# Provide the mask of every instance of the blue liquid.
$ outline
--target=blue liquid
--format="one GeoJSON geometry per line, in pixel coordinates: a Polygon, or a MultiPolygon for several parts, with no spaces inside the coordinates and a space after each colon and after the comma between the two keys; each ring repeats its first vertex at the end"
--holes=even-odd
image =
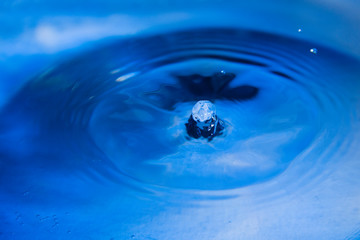
{"type": "MultiPolygon", "coordinates": [[[[23,235],[36,224],[43,224],[45,230],[40,230],[41,239],[57,234],[76,239],[82,238],[84,229],[73,229],[70,223],[80,221],[84,227],[89,224],[96,239],[196,239],[195,230],[176,237],[170,229],[173,225],[179,232],[187,228],[188,218],[199,224],[206,219],[212,229],[207,231],[209,239],[221,228],[247,229],[243,219],[258,216],[254,221],[260,225],[265,224],[267,216],[278,217],[289,208],[303,202],[294,214],[302,217],[307,205],[320,204],[312,210],[319,214],[332,203],[323,198],[316,200],[317,192],[321,192],[318,186],[329,181],[334,185],[347,186],[347,192],[360,192],[347,180],[337,182],[336,178],[345,173],[337,170],[345,162],[358,167],[358,163],[346,157],[354,152],[354,129],[359,127],[355,110],[358,106],[360,93],[360,63],[355,59],[316,43],[320,50],[316,55],[308,51],[316,44],[287,37],[253,31],[234,29],[196,29],[111,42],[65,62],[29,81],[8,103],[0,112],[0,149],[2,172],[1,177],[3,212],[14,200],[19,206],[14,218],[7,217],[2,234],[7,238],[26,239],[23,235]],[[188,139],[185,127],[193,105],[200,99],[209,99],[216,104],[217,114],[228,124],[223,134],[209,142],[204,139],[188,139]],[[214,81],[211,76],[222,71],[235,74],[231,79],[214,81]],[[210,206],[213,210],[204,209],[202,205],[210,206]],[[159,223],[165,224],[164,229],[157,227],[159,223]],[[185,212],[177,216],[178,208],[185,212]],[[143,223],[148,226],[140,228],[143,223]]],[[[293,234],[305,237],[306,223],[303,228],[293,234]]],[[[341,239],[351,234],[345,230],[338,232],[341,239]]],[[[242,231],[237,229],[233,236],[248,236],[242,231]]],[[[318,221],[327,222],[327,216],[316,216],[318,221]]],[[[359,224],[355,217],[350,224],[359,224]]],[[[323,196],[331,196],[331,192],[325,192],[323,196]]]]}

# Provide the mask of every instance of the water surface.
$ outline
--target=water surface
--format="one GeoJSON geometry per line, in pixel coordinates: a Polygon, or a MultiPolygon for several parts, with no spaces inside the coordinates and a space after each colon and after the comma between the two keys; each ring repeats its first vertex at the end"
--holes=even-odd
{"type": "Polygon", "coordinates": [[[44,71],[25,84],[2,109],[0,114],[1,198],[2,202],[1,233],[4,239],[28,239],[28,234],[33,233],[40,239],[56,238],[61,239],[332,239],[356,239],[360,227],[358,173],[359,142],[358,138],[359,124],[360,62],[355,58],[317,43],[258,31],[224,28],[200,28],[125,39],[110,39],[88,51],[44,71]],[[216,106],[218,116],[227,124],[224,133],[210,141],[202,138],[196,139],[189,137],[185,127],[194,104],[201,99],[211,100],[216,106]]]}

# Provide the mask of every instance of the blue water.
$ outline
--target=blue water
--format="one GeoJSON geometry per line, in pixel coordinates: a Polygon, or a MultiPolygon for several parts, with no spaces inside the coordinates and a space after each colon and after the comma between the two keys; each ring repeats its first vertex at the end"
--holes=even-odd
{"type": "Polygon", "coordinates": [[[360,179],[360,144],[359,137],[360,69],[359,52],[341,48],[341,41],[324,44],[321,39],[305,39],[301,34],[312,29],[306,27],[306,22],[293,28],[294,34],[266,31],[250,23],[246,26],[200,26],[166,27],[124,37],[101,38],[87,45],[74,45],[73,53],[59,52],[64,48],[49,29],[40,29],[48,53],[32,53],[27,56],[14,55],[0,65],[5,70],[2,75],[7,82],[14,78],[15,84],[3,84],[0,110],[0,239],[136,239],[140,240],[195,239],[360,239],[360,179]],[[224,123],[223,132],[211,139],[189,137],[186,127],[194,105],[198,100],[210,100],[216,107],[217,115],[224,123]]]}

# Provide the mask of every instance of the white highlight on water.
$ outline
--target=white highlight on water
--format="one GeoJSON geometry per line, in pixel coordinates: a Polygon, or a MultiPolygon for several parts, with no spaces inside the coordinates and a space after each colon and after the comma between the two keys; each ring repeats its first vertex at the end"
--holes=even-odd
{"type": "Polygon", "coordinates": [[[133,72],[119,77],[116,79],[116,82],[122,82],[126,80],[135,76],[136,74],[137,76],[137,72],[133,72]]]}
{"type": "Polygon", "coordinates": [[[310,48],[310,52],[314,54],[317,54],[318,51],[317,48],[312,48],[311,50],[310,48]]]}

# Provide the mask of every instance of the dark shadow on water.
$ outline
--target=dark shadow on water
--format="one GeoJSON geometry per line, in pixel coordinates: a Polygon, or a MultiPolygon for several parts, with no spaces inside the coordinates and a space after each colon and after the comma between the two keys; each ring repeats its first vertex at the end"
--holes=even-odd
{"type": "Polygon", "coordinates": [[[158,91],[144,94],[152,103],[161,108],[169,110],[173,109],[175,104],[182,102],[192,102],[206,99],[211,101],[222,100],[232,100],[243,101],[252,99],[256,97],[259,91],[259,88],[248,85],[243,85],[234,87],[230,87],[230,82],[236,78],[236,75],[232,73],[219,72],[209,76],[204,76],[199,74],[185,75],[174,75],[178,84],[174,85],[163,85],[158,91]]]}

